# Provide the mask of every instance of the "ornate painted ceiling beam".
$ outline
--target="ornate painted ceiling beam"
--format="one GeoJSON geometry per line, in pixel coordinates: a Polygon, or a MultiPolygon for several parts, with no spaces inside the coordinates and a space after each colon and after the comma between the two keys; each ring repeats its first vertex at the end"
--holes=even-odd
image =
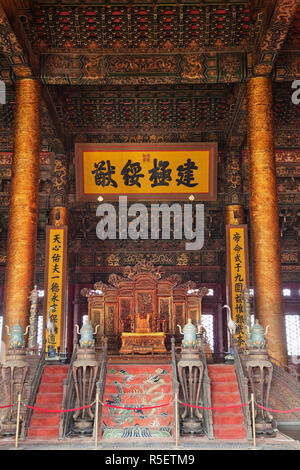
{"type": "Polygon", "coordinates": [[[288,32],[295,17],[300,4],[300,0],[268,0],[266,3],[266,7],[264,15],[266,27],[262,29],[265,31],[259,38],[254,51],[252,54],[248,54],[248,65],[254,75],[269,75],[272,71],[277,58],[287,37],[288,32]]]}
{"type": "Polygon", "coordinates": [[[278,55],[278,58],[275,64],[274,71],[274,76],[276,81],[280,81],[291,82],[297,79],[300,80],[300,52],[292,51],[294,52],[288,52],[284,51],[278,55]]]}
{"type": "Polygon", "coordinates": [[[41,54],[41,78],[44,84],[87,85],[94,85],[112,84],[116,85],[133,84],[171,84],[186,83],[190,84],[209,83],[231,83],[244,81],[246,77],[246,55],[242,53],[222,53],[158,54],[149,55],[148,54],[117,54],[113,55],[93,54],[86,55],[74,54],[41,54]]]}
{"type": "Polygon", "coordinates": [[[172,86],[166,87],[143,87],[138,90],[134,87],[121,87],[111,86],[103,89],[99,87],[60,87],[61,95],[56,97],[55,102],[66,133],[110,134],[127,135],[151,135],[177,133],[223,132],[224,128],[227,128],[231,115],[231,106],[227,104],[232,88],[230,84],[219,84],[217,85],[172,86]]]}
{"type": "Polygon", "coordinates": [[[260,15],[264,0],[247,1],[234,0],[218,2],[213,0],[199,2],[183,1],[128,2],[124,1],[111,2],[103,1],[85,3],[76,0],[67,2],[14,0],[23,28],[35,52],[41,55],[41,76],[44,84],[121,84],[204,83],[223,83],[243,81],[246,73],[246,53],[251,50],[253,42],[261,27],[260,15]]]}

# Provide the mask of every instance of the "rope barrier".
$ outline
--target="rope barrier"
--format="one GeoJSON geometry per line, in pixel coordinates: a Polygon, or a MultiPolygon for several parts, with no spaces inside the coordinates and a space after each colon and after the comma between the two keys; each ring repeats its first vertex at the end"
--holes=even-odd
{"type": "Polygon", "coordinates": [[[283,411],[267,408],[257,403],[256,404],[258,407],[267,411],[278,413],[291,413],[295,412],[300,411],[300,408],[296,408],[291,410],[285,410],[283,411]]]}
{"type": "Polygon", "coordinates": [[[242,407],[246,406],[250,404],[250,400],[248,403],[235,405],[231,405],[219,407],[206,407],[193,405],[189,404],[179,401],[180,404],[193,408],[209,410],[219,410],[233,408],[242,407]]]}
{"type": "MultiPolygon", "coordinates": [[[[151,406],[137,407],[138,406],[132,407],[118,406],[100,402],[102,406],[111,408],[127,410],[136,411],[140,411],[154,409],[163,407],[170,406],[173,402],[166,403],[158,405],[151,406]]],[[[209,410],[223,410],[233,408],[241,408],[249,405],[251,401],[242,404],[232,405],[213,407],[208,407],[193,405],[180,401],[177,402],[180,404],[189,407],[198,409],[209,410]]],[[[23,406],[38,411],[50,413],[63,413],[72,412],[80,410],[89,408],[95,404],[95,401],[90,404],[85,406],[84,406],[71,409],[61,410],[46,409],[28,405],[23,402],[23,406]]],[[[300,408],[297,408],[289,410],[278,410],[265,407],[255,402],[258,407],[267,411],[277,413],[292,413],[300,411],[300,408]]],[[[1,406],[0,405],[0,409],[8,408],[14,406],[14,404],[7,405],[1,406]]]]}
{"type": "Polygon", "coordinates": [[[22,404],[26,407],[34,410],[39,411],[50,413],[62,413],[71,412],[83,409],[89,408],[95,403],[93,402],[92,404],[81,407],[71,409],[63,410],[55,410],[39,408],[25,404],[22,404]]]}

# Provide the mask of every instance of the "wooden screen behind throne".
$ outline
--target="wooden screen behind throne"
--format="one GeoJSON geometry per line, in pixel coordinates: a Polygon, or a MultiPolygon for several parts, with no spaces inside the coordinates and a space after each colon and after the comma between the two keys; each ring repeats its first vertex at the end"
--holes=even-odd
{"type": "Polygon", "coordinates": [[[151,332],[165,332],[169,344],[170,337],[175,335],[180,342],[181,339],[177,325],[184,326],[189,316],[196,322],[198,311],[199,299],[193,295],[188,295],[189,283],[182,284],[181,277],[177,275],[162,275],[159,269],[148,263],[142,263],[132,267],[127,267],[124,271],[124,276],[110,275],[108,283],[98,282],[94,285],[94,289],[83,289],[80,293],[88,299],[88,316],[94,325],[99,324],[96,340],[96,346],[100,347],[105,336],[109,339],[109,349],[119,349],[121,333],[125,332],[132,333],[136,331],[138,317],[146,319],[149,314],[149,326],[151,332]]]}

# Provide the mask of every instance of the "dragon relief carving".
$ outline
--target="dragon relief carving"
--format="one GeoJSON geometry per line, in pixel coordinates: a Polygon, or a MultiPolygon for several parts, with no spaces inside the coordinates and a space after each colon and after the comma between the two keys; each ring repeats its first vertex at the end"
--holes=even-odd
{"type": "Polygon", "coordinates": [[[130,278],[128,279],[133,279],[135,278],[137,274],[145,272],[153,274],[153,276],[157,278],[158,280],[161,276],[161,266],[155,267],[152,263],[147,261],[145,259],[138,261],[136,265],[134,266],[126,266],[124,269],[124,276],[130,278]]]}
{"type": "Polygon", "coordinates": [[[85,79],[94,80],[104,79],[106,73],[104,65],[104,61],[102,57],[96,56],[92,57],[90,57],[88,62],[85,64],[83,69],[84,71],[84,77],[85,79]]]}
{"type": "Polygon", "coordinates": [[[202,61],[203,63],[202,55],[192,55],[187,57],[186,56],[183,68],[183,78],[185,78],[193,80],[203,78],[204,76],[203,70],[203,66],[202,61]]]}
{"type": "Polygon", "coordinates": [[[53,189],[56,191],[62,191],[66,185],[67,183],[67,171],[65,163],[60,159],[55,159],[54,164],[54,170],[53,189]]]}

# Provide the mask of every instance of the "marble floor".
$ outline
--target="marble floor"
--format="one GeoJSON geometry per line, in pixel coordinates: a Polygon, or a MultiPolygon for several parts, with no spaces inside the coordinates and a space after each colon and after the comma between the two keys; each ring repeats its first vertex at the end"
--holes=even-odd
{"type": "MultiPolygon", "coordinates": [[[[164,441],[166,442],[135,441],[133,446],[132,440],[122,441],[117,442],[99,441],[97,450],[102,451],[123,451],[127,453],[131,451],[134,455],[134,451],[148,451],[159,450],[166,451],[171,450],[176,452],[210,450],[253,450],[253,442],[245,440],[236,441],[228,440],[210,440],[205,437],[198,438],[180,437],[179,446],[177,449],[174,442],[164,441]]],[[[27,440],[18,442],[20,449],[25,450],[96,450],[94,443],[91,438],[69,438],[64,440],[54,441],[33,441],[27,440]]],[[[300,450],[300,442],[291,438],[286,434],[278,433],[276,437],[272,438],[257,438],[257,445],[258,450],[300,450]]],[[[0,450],[15,450],[15,443],[14,439],[8,438],[2,438],[0,441],[0,450]]]]}

